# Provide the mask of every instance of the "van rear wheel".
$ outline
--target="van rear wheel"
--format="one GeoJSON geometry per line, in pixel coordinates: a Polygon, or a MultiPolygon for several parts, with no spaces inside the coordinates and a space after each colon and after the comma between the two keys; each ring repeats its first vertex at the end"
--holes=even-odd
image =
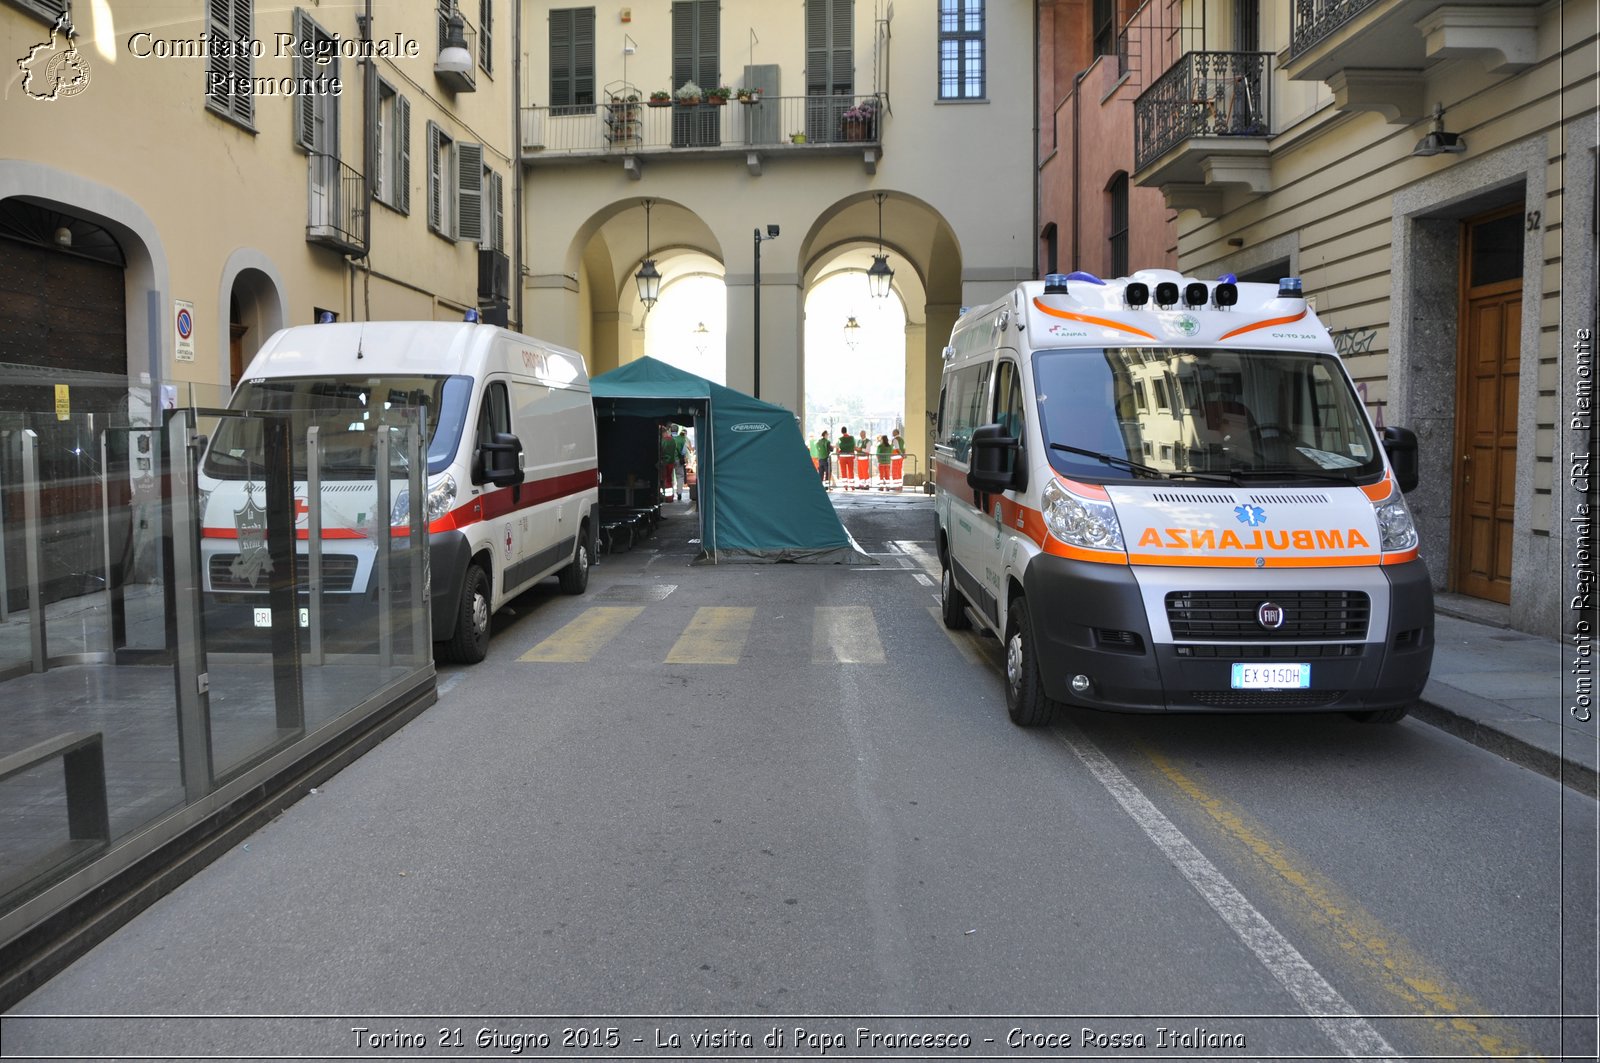
{"type": "Polygon", "coordinates": [[[567,594],[576,596],[585,592],[589,579],[590,558],[588,529],[586,523],[580,530],[574,558],[570,564],[561,570],[558,575],[560,589],[567,594]]]}
{"type": "Polygon", "coordinates": [[[944,626],[950,630],[965,630],[971,625],[966,613],[964,602],[959,592],[954,586],[953,575],[950,563],[947,559],[942,566],[941,581],[941,616],[944,626]]]}
{"type": "Polygon", "coordinates": [[[1034,727],[1049,723],[1057,703],[1045,695],[1039,672],[1030,615],[1025,598],[1018,597],[1012,602],[1008,612],[1007,632],[1005,640],[1006,660],[1006,704],[1009,717],[1014,724],[1024,727],[1034,727]]]}
{"type": "Polygon", "coordinates": [[[486,656],[490,633],[490,605],[488,580],[482,568],[473,563],[467,567],[458,608],[458,616],[454,633],[446,645],[448,659],[458,663],[471,664],[481,662],[486,656]]]}

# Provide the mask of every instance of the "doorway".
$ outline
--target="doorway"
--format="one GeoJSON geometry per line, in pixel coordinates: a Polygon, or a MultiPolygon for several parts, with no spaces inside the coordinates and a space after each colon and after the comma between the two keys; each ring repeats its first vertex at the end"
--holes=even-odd
{"type": "Polygon", "coordinates": [[[1523,275],[1522,207],[1516,205],[1466,219],[1462,224],[1461,299],[1457,374],[1458,379],[1454,461],[1455,503],[1452,515],[1452,585],[1460,593],[1504,604],[1510,604],[1512,564],[1523,275]]]}

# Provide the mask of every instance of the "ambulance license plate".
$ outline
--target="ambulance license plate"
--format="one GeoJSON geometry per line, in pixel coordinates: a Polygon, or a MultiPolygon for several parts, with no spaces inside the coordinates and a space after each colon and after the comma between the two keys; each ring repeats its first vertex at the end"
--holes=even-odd
{"type": "Polygon", "coordinates": [[[1300,663],[1290,664],[1257,664],[1233,663],[1231,685],[1233,689],[1290,689],[1309,688],[1311,668],[1309,664],[1300,663]]]}

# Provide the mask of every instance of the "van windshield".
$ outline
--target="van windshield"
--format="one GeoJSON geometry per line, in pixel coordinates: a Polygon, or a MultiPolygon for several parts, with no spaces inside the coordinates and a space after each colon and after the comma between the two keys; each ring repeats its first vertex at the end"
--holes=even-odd
{"type": "Polygon", "coordinates": [[[1094,480],[1159,477],[1188,479],[1368,482],[1382,473],[1382,458],[1365,412],[1333,355],[1242,349],[1190,349],[1173,347],[1084,349],[1040,352],[1033,361],[1040,427],[1052,467],[1063,476],[1094,480]]]}
{"type": "MultiPolygon", "coordinates": [[[[466,376],[410,376],[402,377],[329,377],[253,379],[241,384],[230,405],[230,409],[257,412],[284,412],[290,414],[295,479],[306,476],[306,428],[318,425],[322,457],[321,474],[325,480],[371,479],[374,475],[376,428],[385,410],[422,407],[427,443],[427,471],[431,476],[449,467],[460,440],[473,383],[466,376]]],[[[216,479],[259,478],[262,447],[261,420],[232,417],[222,420],[207,451],[203,472],[216,479]]],[[[409,460],[396,440],[391,450],[391,476],[405,475],[409,460]]]]}

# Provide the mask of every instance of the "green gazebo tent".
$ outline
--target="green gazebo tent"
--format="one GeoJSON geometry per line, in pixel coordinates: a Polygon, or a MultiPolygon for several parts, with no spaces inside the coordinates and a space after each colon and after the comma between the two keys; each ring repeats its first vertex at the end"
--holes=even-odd
{"type": "Polygon", "coordinates": [[[843,527],[817,476],[793,413],[646,356],[590,380],[604,452],[608,422],[632,417],[657,421],[693,418],[698,462],[698,493],[702,522],[702,552],[698,560],[714,563],[782,561],[825,564],[873,564],[843,527]]]}

